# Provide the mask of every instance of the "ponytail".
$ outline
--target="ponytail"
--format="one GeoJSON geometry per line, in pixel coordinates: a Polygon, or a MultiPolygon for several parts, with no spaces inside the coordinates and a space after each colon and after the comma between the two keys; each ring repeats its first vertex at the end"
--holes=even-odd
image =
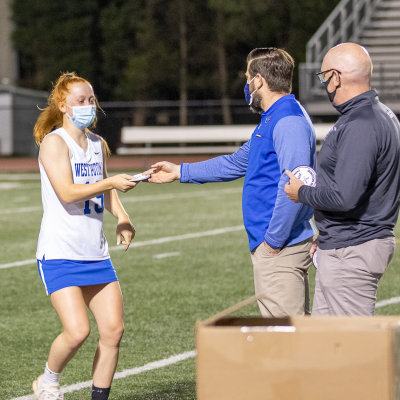
{"type": "Polygon", "coordinates": [[[60,110],[56,107],[54,103],[53,104],[49,102],[47,107],[44,108],[38,118],[36,123],[34,127],[34,136],[37,146],[41,146],[40,145],[44,137],[53,130],[62,126],[63,116],[60,110]]]}

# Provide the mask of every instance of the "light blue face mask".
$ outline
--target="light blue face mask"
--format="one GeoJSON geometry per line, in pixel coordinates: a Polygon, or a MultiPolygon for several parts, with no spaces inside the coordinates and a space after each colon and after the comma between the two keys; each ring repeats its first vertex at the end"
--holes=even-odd
{"type": "Polygon", "coordinates": [[[71,107],[73,112],[72,118],[67,114],[71,122],[79,129],[83,130],[92,124],[96,116],[96,105],[90,105],[88,106],[75,106],[71,107]]]}

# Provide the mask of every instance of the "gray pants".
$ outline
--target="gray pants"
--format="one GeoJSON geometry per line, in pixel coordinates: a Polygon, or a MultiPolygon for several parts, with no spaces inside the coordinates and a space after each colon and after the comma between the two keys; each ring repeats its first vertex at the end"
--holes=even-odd
{"type": "Polygon", "coordinates": [[[297,314],[301,315],[310,314],[309,287],[308,282],[308,269],[312,262],[309,253],[312,242],[312,237],[295,245],[285,247],[276,255],[271,255],[267,250],[263,243],[251,252],[254,274],[255,294],[261,296],[258,303],[261,314],[265,317],[283,317],[297,314]]]}
{"type": "Polygon", "coordinates": [[[372,316],[375,310],[376,296],[378,282],[388,265],[394,253],[395,237],[387,237],[380,239],[376,239],[354,246],[329,250],[322,250],[318,248],[316,254],[316,260],[317,268],[312,315],[361,315],[372,316]]]}

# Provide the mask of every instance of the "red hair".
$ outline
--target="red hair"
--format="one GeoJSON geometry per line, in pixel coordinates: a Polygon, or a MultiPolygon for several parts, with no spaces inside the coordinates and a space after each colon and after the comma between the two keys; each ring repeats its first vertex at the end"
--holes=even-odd
{"type": "MultiPolygon", "coordinates": [[[[53,88],[48,98],[48,105],[42,111],[38,118],[34,127],[34,137],[36,143],[39,147],[43,139],[47,134],[63,125],[63,114],[58,107],[64,103],[69,92],[70,85],[77,83],[85,83],[90,84],[87,80],[79,76],[74,72],[62,74],[58,79],[53,88]]],[[[107,155],[110,155],[110,150],[105,140],[103,139],[106,149],[107,155]]],[[[96,98],[95,99],[96,108],[101,109],[96,98]]],[[[96,118],[91,126],[95,126],[97,119],[96,118]]]]}

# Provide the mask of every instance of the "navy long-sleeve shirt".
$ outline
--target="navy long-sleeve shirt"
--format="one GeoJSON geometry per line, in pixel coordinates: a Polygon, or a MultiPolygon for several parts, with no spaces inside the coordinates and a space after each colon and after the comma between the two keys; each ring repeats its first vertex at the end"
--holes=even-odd
{"type": "Polygon", "coordinates": [[[335,108],[342,114],[326,137],[318,157],[317,180],[316,188],[303,186],[299,189],[299,201],[315,208],[315,219],[319,232],[319,248],[324,249],[340,248],[360,244],[373,239],[393,235],[393,229],[397,221],[400,201],[400,128],[398,120],[391,110],[380,102],[374,90],[370,90],[335,108]]]}
{"type": "Polygon", "coordinates": [[[313,212],[311,207],[289,201],[284,192],[284,186],[288,179],[285,173],[286,169],[291,170],[300,165],[315,167],[315,134],[310,119],[293,95],[286,95],[281,98],[262,114],[261,121],[252,134],[251,139],[242,146],[235,153],[218,157],[198,163],[182,164],[180,181],[184,183],[201,183],[233,180],[245,176],[243,190],[242,205],[244,224],[248,235],[250,251],[265,240],[270,245],[277,248],[298,243],[310,237],[315,233],[311,219],[313,212]]]}

